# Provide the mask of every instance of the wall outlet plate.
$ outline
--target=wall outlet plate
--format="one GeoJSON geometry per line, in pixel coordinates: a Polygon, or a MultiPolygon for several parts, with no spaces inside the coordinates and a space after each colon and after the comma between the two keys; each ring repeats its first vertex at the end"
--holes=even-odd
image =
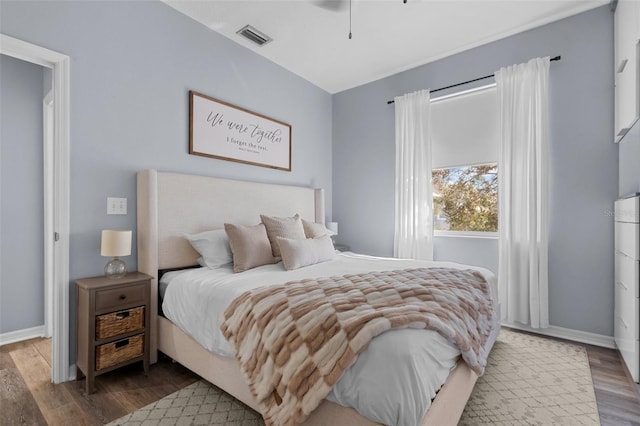
{"type": "Polygon", "coordinates": [[[109,197],[107,199],[107,215],[127,215],[127,198],[109,197]]]}

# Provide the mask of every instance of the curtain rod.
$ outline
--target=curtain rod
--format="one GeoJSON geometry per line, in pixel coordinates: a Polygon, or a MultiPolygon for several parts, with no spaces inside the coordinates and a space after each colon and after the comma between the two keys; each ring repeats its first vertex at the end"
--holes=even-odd
{"type": "MultiPolygon", "coordinates": [[[[486,79],[494,77],[494,74],[490,75],[489,75],[477,78],[463,82],[436,89],[430,90],[430,93],[432,93],[440,91],[459,86],[486,79]]],[[[558,55],[550,59],[550,61],[557,61],[561,60],[561,56],[558,55]]],[[[395,100],[389,100],[391,101],[387,101],[387,104],[393,104],[395,100]]]]}

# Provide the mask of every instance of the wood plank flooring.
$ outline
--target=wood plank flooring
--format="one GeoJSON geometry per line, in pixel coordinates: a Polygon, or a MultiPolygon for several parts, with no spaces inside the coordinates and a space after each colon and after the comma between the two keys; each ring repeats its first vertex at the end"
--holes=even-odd
{"type": "Polygon", "coordinates": [[[164,357],[151,367],[148,375],[144,374],[141,362],[96,377],[94,394],[86,395],[84,383],[84,379],[55,385],[50,382],[50,341],[46,339],[35,339],[0,347],[0,425],[102,425],[144,406],[197,381],[199,377],[180,365],[164,357]]]}
{"type": "Polygon", "coordinates": [[[640,425],[640,386],[632,381],[630,374],[621,359],[619,352],[609,349],[586,345],[592,374],[598,408],[602,425],[640,425]]]}
{"type": "MultiPolygon", "coordinates": [[[[152,366],[148,375],[143,373],[141,364],[134,364],[100,376],[96,379],[95,392],[87,396],[85,392],[84,379],[57,385],[50,384],[50,341],[45,339],[35,339],[0,347],[0,425],[101,425],[131,412],[195,382],[199,377],[185,368],[164,358],[152,366]]],[[[632,381],[617,351],[583,344],[587,349],[602,426],[640,426],[640,387],[632,381]]]]}

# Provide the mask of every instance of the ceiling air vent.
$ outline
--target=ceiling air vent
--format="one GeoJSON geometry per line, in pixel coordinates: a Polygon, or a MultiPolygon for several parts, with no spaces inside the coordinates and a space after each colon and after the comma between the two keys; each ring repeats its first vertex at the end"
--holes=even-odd
{"type": "Polygon", "coordinates": [[[246,38],[260,46],[268,43],[273,40],[268,36],[249,25],[246,26],[237,31],[236,33],[246,38]]]}

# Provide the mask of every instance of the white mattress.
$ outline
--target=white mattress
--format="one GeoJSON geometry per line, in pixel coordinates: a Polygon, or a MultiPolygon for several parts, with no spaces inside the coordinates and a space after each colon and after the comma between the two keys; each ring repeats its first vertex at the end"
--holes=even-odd
{"type": "MultiPolygon", "coordinates": [[[[389,331],[376,337],[334,387],[327,399],[353,408],[372,420],[388,425],[414,425],[420,422],[435,395],[458,360],[460,352],[437,332],[428,330],[402,329],[389,331]]],[[[231,345],[220,333],[221,315],[233,299],[248,290],[262,286],[282,284],[292,280],[415,267],[449,267],[463,269],[475,269],[482,273],[490,284],[493,296],[497,294],[495,276],[487,269],[446,262],[435,262],[382,258],[339,252],[334,260],[291,271],[284,271],[282,264],[267,265],[237,274],[233,273],[231,265],[217,269],[201,268],[165,273],[160,286],[166,286],[162,308],[166,317],[208,350],[224,356],[233,357],[235,353],[231,345]]],[[[492,346],[499,329],[497,313],[495,318],[495,330],[487,345],[492,346]]]]}

